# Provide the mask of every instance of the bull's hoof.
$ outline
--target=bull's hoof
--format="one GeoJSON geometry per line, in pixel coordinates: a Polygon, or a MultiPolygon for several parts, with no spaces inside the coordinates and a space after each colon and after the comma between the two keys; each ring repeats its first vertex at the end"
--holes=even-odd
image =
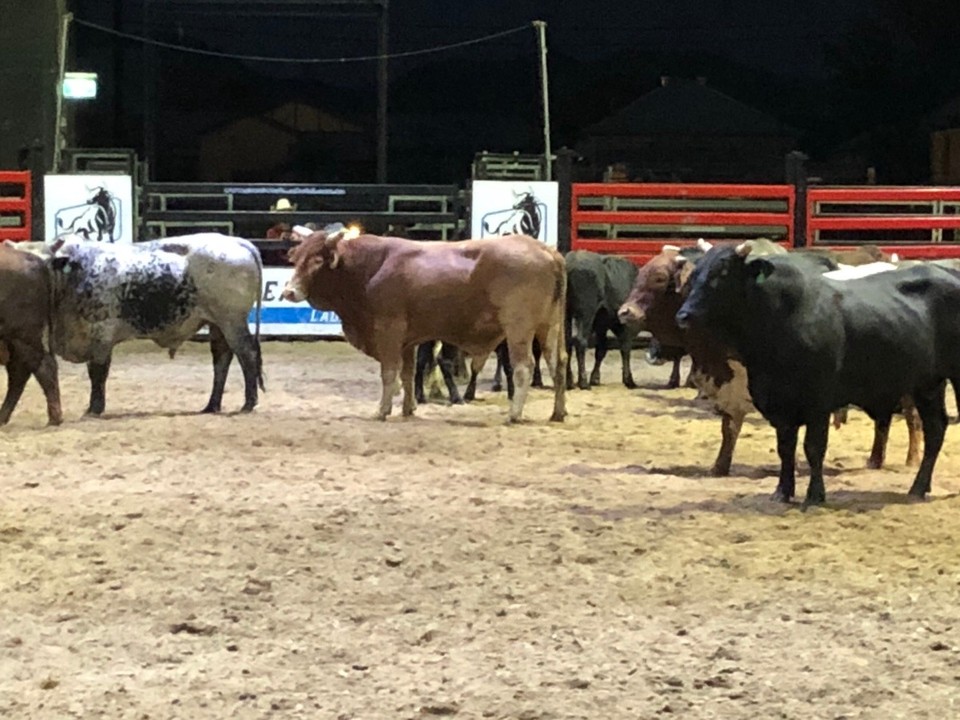
{"type": "Polygon", "coordinates": [[[221,407],[222,406],[218,405],[209,404],[201,410],[201,414],[216,414],[221,412],[221,407]]]}
{"type": "Polygon", "coordinates": [[[414,416],[416,408],[415,407],[411,408],[406,408],[406,407],[402,409],[402,417],[406,417],[405,418],[414,416]]]}
{"type": "Polygon", "coordinates": [[[90,408],[88,408],[85,413],[85,416],[90,417],[94,417],[98,418],[102,416],[103,412],[103,409],[97,410],[90,408]]]}
{"type": "Polygon", "coordinates": [[[770,498],[775,502],[786,503],[790,503],[792,500],[792,494],[788,494],[784,492],[781,488],[777,488],[770,498]]]}
{"type": "Polygon", "coordinates": [[[51,427],[55,427],[61,425],[63,421],[61,416],[61,418],[52,418],[48,419],[47,425],[51,427]]]}
{"type": "Polygon", "coordinates": [[[503,388],[502,384],[498,382],[494,382],[491,387],[492,392],[500,392],[504,389],[503,388]]]}
{"type": "Polygon", "coordinates": [[[421,394],[416,396],[416,400],[418,404],[426,404],[427,402],[425,395],[421,394]]]}
{"type": "Polygon", "coordinates": [[[666,384],[665,389],[671,390],[674,389],[678,389],[680,385],[679,381],[675,381],[671,380],[666,384]]]}
{"type": "Polygon", "coordinates": [[[544,384],[542,380],[543,379],[534,379],[531,383],[531,387],[536,388],[540,388],[540,389],[544,388],[544,384]]]}
{"type": "Polygon", "coordinates": [[[716,477],[725,477],[729,476],[731,468],[730,463],[715,463],[711,468],[710,472],[711,476],[716,477]]]}
{"type": "Polygon", "coordinates": [[[883,465],[883,460],[879,458],[871,457],[867,459],[866,466],[867,469],[876,470],[882,469],[883,465]]]}
{"type": "Polygon", "coordinates": [[[812,496],[808,495],[802,504],[801,509],[805,510],[811,507],[816,507],[823,506],[826,501],[825,495],[819,493],[812,496]]]}
{"type": "Polygon", "coordinates": [[[590,384],[584,380],[580,379],[582,380],[578,381],[577,385],[580,390],[590,390],[591,388],[590,384]]]}
{"type": "Polygon", "coordinates": [[[566,412],[554,412],[550,418],[550,422],[564,422],[566,416],[566,412]]]}
{"type": "Polygon", "coordinates": [[[240,413],[249,413],[253,411],[257,403],[247,403],[242,406],[240,413]]]}
{"type": "Polygon", "coordinates": [[[452,405],[461,405],[465,403],[464,399],[458,396],[454,396],[456,397],[452,397],[450,401],[452,405]]]}
{"type": "Polygon", "coordinates": [[[918,467],[920,464],[920,459],[917,455],[911,456],[906,457],[905,465],[908,467],[918,467]]]}
{"type": "Polygon", "coordinates": [[[623,381],[623,383],[626,388],[632,390],[638,387],[634,380],[631,377],[623,381]]]}

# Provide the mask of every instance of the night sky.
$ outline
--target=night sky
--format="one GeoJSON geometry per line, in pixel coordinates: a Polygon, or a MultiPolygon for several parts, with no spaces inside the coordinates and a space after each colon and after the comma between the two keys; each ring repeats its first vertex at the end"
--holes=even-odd
{"type": "MultiPolygon", "coordinates": [[[[423,163],[423,171],[443,164],[442,174],[462,177],[475,150],[537,152],[538,146],[537,43],[531,20],[546,20],[555,147],[577,144],[581,131],[657,87],[661,75],[704,76],[710,86],[803,131],[801,150],[817,156],[853,140],[875,156],[877,165],[905,178],[927,171],[930,115],[960,92],[960,65],[955,61],[953,29],[960,24],[960,4],[954,0],[809,0],[801,4],[762,0],[673,0],[669,2],[482,0],[390,0],[390,53],[402,53],[467,41],[518,27],[527,28],[507,37],[449,51],[390,61],[391,135],[414,113],[436,113],[436,127],[422,133],[425,149],[446,134],[448,153],[423,163]],[[489,148],[471,146],[469,117],[476,127],[491,127],[506,116],[521,114],[528,129],[489,148]]],[[[309,58],[351,57],[376,54],[377,27],[372,19],[342,19],[325,13],[285,18],[247,10],[248,2],[220,3],[230,11],[211,11],[212,4],[201,0],[150,0],[151,20],[143,24],[143,0],[73,0],[75,17],[170,42],[228,53],[309,58]]],[[[212,121],[263,111],[282,94],[369,125],[375,106],[376,62],[300,65],[222,61],[161,50],[158,88],[165,126],[185,123],[181,109],[207,113],[212,121]]],[[[89,28],[77,27],[73,39],[79,65],[101,72],[109,84],[115,67],[117,88],[79,119],[88,145],[136,145],[142,136],[142,50],[136,41],[119,40],[89,28]]],[[[429,182],[418,167],[405,175],[429,182]]],[[[408,146],[409,158],[417,158],[417,148],[408,146]]]]}

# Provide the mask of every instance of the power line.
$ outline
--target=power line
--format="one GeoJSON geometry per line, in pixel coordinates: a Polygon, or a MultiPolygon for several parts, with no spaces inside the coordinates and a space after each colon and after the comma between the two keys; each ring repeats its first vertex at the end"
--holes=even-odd
{"type": "Polygon", "coordinates": [[[490,41],[531,29],[531,25],[524,25],[478,38],[455,43],[417,50],[381,55],[374,55],[332,58],[290,58],[237,54],[208,50],[170,43],[119,31],[109,27],[83,20],[74,18],[73,22],[111,35],[157,47],[194,54],[243,61],[312,64],[340,64],[404,58],[432,54],[490,41]]]}

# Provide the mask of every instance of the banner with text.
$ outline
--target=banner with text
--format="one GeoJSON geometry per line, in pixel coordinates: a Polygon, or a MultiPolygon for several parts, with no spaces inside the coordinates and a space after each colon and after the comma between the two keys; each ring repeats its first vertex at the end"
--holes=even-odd
{"type": "MultiPolygon", "coordinates": [[[[263,271],[261,322],[261,336],[277,336],[296,335],[322,337],[331,336],[342,336],[342,329],[340,320],[334,312],[315,310],[305,302],[294,303],[281,299],[280,295],[286,283],[292,275],[293,269],[281,267],[266,267],[263,271]]],[[[249,316],[250,330],[254,332],[256,319],[256,307],[249,316]]]]}

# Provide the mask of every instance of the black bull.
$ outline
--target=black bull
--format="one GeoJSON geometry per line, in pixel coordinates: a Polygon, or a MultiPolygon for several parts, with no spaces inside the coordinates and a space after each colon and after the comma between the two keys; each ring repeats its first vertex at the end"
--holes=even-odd
{"type": "Polygon", "coordinates": [[[923,425],[924,455],[909,494],[922,497],[930,491],[932,472],[944,438],[947,419],[944,404],[945,380],[960,381],[960,274],[930,265],[840,282],[822,277],[820,269],[802,258],[783,256],[749,259],[748,250],[726,246],[712,249],[693,271],[690,295],[676,315],[681,326],[703,323],[728,342],[745,361],[753,403],[776,430],[781,469],[775,498],[788,501],[795,493],[795,456],[799,427],[806,426],[804,449],[811,473],[806,502],[824,502],[823,466],[831,412],[848,404],[860,407],[883,428],[887,428],[902,396],[913,396],[923,425]]]}

